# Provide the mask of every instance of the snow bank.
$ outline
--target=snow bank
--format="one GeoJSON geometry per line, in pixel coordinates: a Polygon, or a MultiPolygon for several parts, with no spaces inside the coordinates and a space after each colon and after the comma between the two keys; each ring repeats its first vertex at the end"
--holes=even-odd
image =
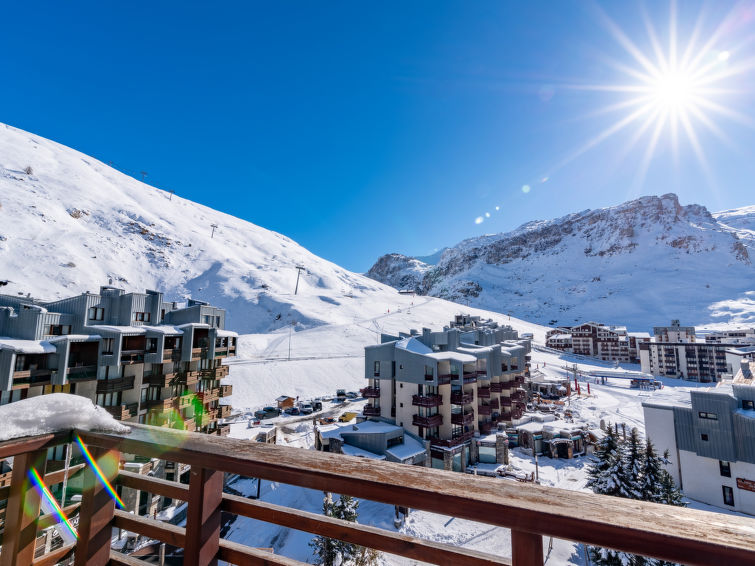
{"type": "Polygon", "coordinates": [[[0,407],[0,441],[26,436],[30,436],[72,429],[94,430],[123,433],[127,433],[130,429],[117,421],[104,409],[95,405],[87,398],[72,394],[56,393],[55,394],[43,395],[5,405],[0,407]]]}

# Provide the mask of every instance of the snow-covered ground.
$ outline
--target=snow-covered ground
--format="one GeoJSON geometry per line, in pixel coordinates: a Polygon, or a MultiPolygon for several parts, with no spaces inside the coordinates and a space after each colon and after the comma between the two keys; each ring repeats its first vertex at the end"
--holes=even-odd
{"type": "MultiPolygon", "coordinates": [[[[408,306],[397,297],[387,310],[376,317],[356,317],[353,321],[323,326],[289,334],[286,330],[264,335],[259,334],[242,336],[240,344],[241,357],[231,362],[230,382],[234,385],[232,404],[242,414],[231,428],[231,437],[255,439],[260,428],[248,428],[247,421],[254,409],[270,404],[280,395],[298,396],[302,399],[335,393],[336,388],[355,390],[365,386],[363,353],[365,345],[377,342],[380,331],[394,333],[422,327],[440,328],[459,312],[471,312],[511,325],[521,332],[533,333],[536,343],[544,343],[545,327],[496,313],[465,308],[453,303],[426,297],[407,298],[408,306]],[[289,337],[291,341],[291,361],[288,360],[289,337]]],[[[604,385],[580,376],[582,396],[573,395],[569,406],[576,421],[584,421],[598,429],[601,420],[637,428],[644,437],[642,401],[652,398],[684,398],[695,384],[662,378],[665,388],[654,391],[632,389],[626,380],[610,379],[604,385]]],[[[399,531],[421,538],[463,546],[502,556],[511,556],[510,532],[506,529],[421,511],[413,511],[399,531]]],[[[232,540],[256,546],[271,546],[278,553],[304,561],[311,560],[310,534],[240,518],[234,522],[226,536],[232,540]]],[[[540,456],[537,461],[540,484],[571,490],[586,490],[587,458],[553,459],[540,456]]],[[[322,492],[276,483],[262,482],[262,500],[317,513],[322,512],[322,492]]],[[[580,372],[614,367],[613,364],[532,350],[532,369],[552,378],[571,376],[571,365],[576,362],[580,372]]],[[[265,422],[279,425],[278,443],[310,449],[314,442],[312,417],[282,416],[265,422]]],[[[549,564],[585,564],[582,545],[556,539],[551,550],[546,539],[545,548],[549,564]]],[[[393,506],[362,500],[359,511],[359,522],[393,530],[393,506]]],[[[518,447],[511,452],[511,463],[515,471],[531,474],[535,469],[534,458],[518,447]]],[[[365,401],[355,400],[342,405],[324,402],[323,414],[337,415],[347,411],[360,411],[365,401]]],[[[245,478],[231,487],[247,493],[256,492],[256,483],[245,478]]],[[[381,562],[388,565],[411,564],[410,560],[382,554],[381,562]]],[[[640,367],[626,364],[623,369],[638,371],[640,367]]]]}

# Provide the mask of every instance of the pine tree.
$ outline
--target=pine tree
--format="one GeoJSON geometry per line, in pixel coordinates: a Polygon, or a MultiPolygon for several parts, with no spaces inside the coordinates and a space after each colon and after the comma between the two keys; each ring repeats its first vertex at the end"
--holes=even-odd
{"type": "Polygon", "coordinates": [[[587,486],[592,488],[596,493],[607,494],[611,491],[606,482],[607,474],[608,469],[613,467],[619,451],[619,442],[616,434],[610,423],[608,423],[605,436],[600,440],[592,460],[593,462],[588,471],[588,479],[587,486]]]}
{"type": "MultiPolygon", "coordinates": [[[[316,563],[325,566],[334,566],[339,556],[338,540],[319,535],[310,542],[310,546],[314,549],[314,553],[317,559],[316,563]]],[[[330,494],[326,494],[323,501],[323,515],[333,517],[334,515],[334,505],[330,494]]]]}
{"type": "Polygon", "coordinates": [[[643,445],[636,428],[633,428],[628,439],[624,442],[623,446],[621,464],[619,471],[619,487],[619,496],[631,499],[641,499],[641,492],[642,474],[644,462],[643,445]]]}
{"type": "MultiPolygon", "coordinates": [[[[333,512],[333,516],[339,519],[351,522],[357,522],[359,501],[350,496],[341,494],[338,500],[334,503],[333,512]]],[[[360,547],[354,544],[341,541],[337,541],[338,550],[344,565],[354,560],[360,547]]]]}
{"type": "Polygon", "coordinates": [[[663,459],[659,457],[651,441],[647,439],[643,461],[641,478],[639,486],[640,492],[640,500],[663,503],[661,489],[664,471],[662,467],[663,459]]]}
{"type": "MultiPolygon", "coordinates": [[[[683,501],[683,495],[675,483],[672,476],[665,469],[661,468],[661,477],[659,502],[665,504],[675,506],[687,506],[687,503],[683,501]]],[[[667,449],[660,460],[663,465],[669,463],[669,453],[667,449]]]]}

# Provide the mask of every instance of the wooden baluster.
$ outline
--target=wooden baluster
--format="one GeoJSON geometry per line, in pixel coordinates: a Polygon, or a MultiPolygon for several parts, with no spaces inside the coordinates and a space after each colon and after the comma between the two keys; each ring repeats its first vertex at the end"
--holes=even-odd
{"type": "Polygon", "coordinates": [[[512,551],[512,566],[541,566],[544,564],[542,535],[511,529],[512,551]]]}
{"type": "Polygon", "coordinates": [[[34,556],[37,528],[37,520],[39,516],[41,497],[39,490],[32,487],[29,472],[32,468],[36,469],[40,476],[44,478],[46,458],[46,450],[41,450],[22,454],[15,456],[11,479],[11,483],[5,518],[5,522],[0,559],[0,566],[25,566],[32,563],[34,556]]]}
{"type": "MultiPolygon", "coordinates": [[[[83,495],[80,510],[80,520],[78,528],[79,537],[75,552],[75,566],[104,566],[109,563],[112,532],[112,524],[115,507],[115,502],[110,493],[91,467],[87,466],[84,473],[83,484],[83,495]]],[[[90,451],[107,480],[113,485],[118,472],[120,456],[120,452],[116,450],[109,450],[92,447],[90,451]]]]}
{"type": "Polygon", "coordinates": [[[218,471],[192,466],[190,476],[186,525],[186,545],[184,551],[184,566],[215,566],[218,561],[218,554],[220,537],[222,493],[224,474],[218,471]]]}

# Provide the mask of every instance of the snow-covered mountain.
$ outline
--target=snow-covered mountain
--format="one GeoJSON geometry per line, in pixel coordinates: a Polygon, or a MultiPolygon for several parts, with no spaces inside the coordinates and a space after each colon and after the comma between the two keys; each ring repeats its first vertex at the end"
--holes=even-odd
{"type": "Polygon", "coordinates": [[[412,288],[423,294],[441,297],[547,324],[565,324],[588,319],[627,324],[640,331],[676,318],[692,324],[755,323],[755,207],[751,206],[712,214],[702,205],[681,206],[675,194],[644,197],[613,207],[579,212],[553,220],[528,222],[512,232],[468,239],[444,251],[435,267],[397,253],[381,257],[366,275],[399,288],[412,288]]]}
{"type": "Polygon", "coordinates": [[[0,280],[11,280],[0,292],[35,296],[49,300],[99,288],[110,282],[129,291],[162,290],[170,301],[190,296],[228,309],[228,326],[242,332],[266,332],[295,322],[298,329],[349,322],[384,313],[400,299],[395,290],[359,274],[352,273],[313,254],[285,236],[160,190],[138,181],[78,151],[0,123],[0,280]],[[297,265],[305,267],[296,296],[297,265]],[[212,224],[218,226],[212,236],[212,224]]]}

